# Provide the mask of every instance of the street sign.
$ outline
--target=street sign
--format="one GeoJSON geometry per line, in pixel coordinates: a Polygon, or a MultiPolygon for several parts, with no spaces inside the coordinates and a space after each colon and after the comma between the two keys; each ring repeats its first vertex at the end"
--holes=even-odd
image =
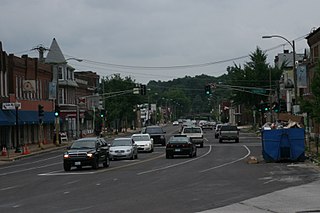
{"type": "Polygon", "coordinates": [[[16,109],[16,104],[18,107],[18,109],[21,109],[21,103],[17,103],[19,102],[15,103],[2,103],[2,110],[12,110],[16,109]]]}
{"type": "Polygon", "coordinates": [[[266,92],[266,90],[264,89],[253,89],[252,92],[258,94],[265,94],[266,92]]]}

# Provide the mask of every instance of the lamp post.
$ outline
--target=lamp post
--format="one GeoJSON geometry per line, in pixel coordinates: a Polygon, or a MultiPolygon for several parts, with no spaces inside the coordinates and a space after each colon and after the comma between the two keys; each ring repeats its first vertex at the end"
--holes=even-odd
{"type": "Polygon", "coordinates": [[[18,124],[19,118],[18,112],[20,105],[21,104],[16,101],[15,103],[15,107],[16,121],[16,148],[15,153],[20,153],[22,152],[20,144],[19,135],[19,122],[18,124]]]}
{"type": "Polygon", "coordinates": [[[296,102],[297,100],[297,89],[298,91],[297,84],[297,79],[295,63],[296,57],[295,47],[295,43],[294,40],[291,42],[287,39],[284,37],[280,35],[265,35],[267,36],[262,36],[263,39],[272,38],[280,38],[284,40],[292,47],[293,53],[293,69],[294,85],[294,95],[296,102]]]}
{"type": "MultiPolygon", "coordinates": [[[[80,62],[84,61],[82,59],[72,58],[67,58],[65,61],[53,63],[56,69],[56,92],[55,107],[55,111],[60,111],[56,109],[59,108],[59,76],[60,66],[63,65],[67,64],[67,61],[70,60],[75,60],[79,62],[80,62]]],[[[59,125],[60,118],[60,114],[59,112],[56,116],[55,128],[56,132],[56,138],[55,143],[58,147],[59,143],[59,136],[60,128],[59,130],[60,124],[59,125]]]]}

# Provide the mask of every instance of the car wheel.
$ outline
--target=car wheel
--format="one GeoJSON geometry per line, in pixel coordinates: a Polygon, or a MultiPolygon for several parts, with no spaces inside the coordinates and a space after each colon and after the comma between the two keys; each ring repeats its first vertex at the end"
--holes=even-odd
{"type": "Polygon", "coordinates": [[[65,164],[63,165],[64,167],[65,172],[66,171],[70,171],[71,169],[71,165],[67,163],[63,163],[65,164]]]}
{"type": "Polygon", "coordinates": [[[200,145],[200,148],[203,148],[204,144],[202,142],[200,145]]]}
{"type": "Polygon", "coordinates": [[[94,159],[94,161],[92,163],[92,168],[94,169],[98,169],[99,167],[98,159],[94,159]]]}
{"type": "Polygon", "coordinates": [[[136,159],[138,159],[138,153],[136,153],[135,158],[136,159]]]}
{"type": "Polygon", "coordinates": [[[108,156],[105,160],[105,163],[104,161],[103,166],[107,168],[107,166],[108,168],[110,164],[110,160],[108,156]]]}
{"type": "Polygon", "coordinates": [[[191,159],[194,155],[192,151],[189,155],[189,156],[191,159]]]}
{"type": "Polygon", "coordinates": [[[234,141],[237,143],[239,143],[239,138],[238,138],[234,141]]]}
{"type": "Polygon", "coordinates": [[[222,143],[222,139],[219,139],[219,143],[222,143]]]}
{"type": "Polygon", "coordinates": [[[135,156],[133,152],[132,155],[130,158],[130,160],[134,160],[135,156]]]}
{"type": "Polygon", "coordinates": [[[166,157],[168,159],[173,157],[173,155],[169,155],[167,152],[166,157]]]}
{"type": "Polygon", "coordinates": [[[194,152],[194,157],[198,156],[197,155],[197,151],[194,152]]]}

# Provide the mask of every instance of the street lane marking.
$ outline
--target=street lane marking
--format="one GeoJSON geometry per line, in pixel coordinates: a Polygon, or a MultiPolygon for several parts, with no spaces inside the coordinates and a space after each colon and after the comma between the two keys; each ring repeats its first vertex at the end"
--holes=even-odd
{"type": "Polygon", "coordinates": [[[39,160],[31,162],[19,164],[6,166],[4,167],[0,167],[0,171],[1,170],[9,168],[19,167],[23,166],[37,163],[53,159],[61,157],[61,155],[57,156],[52,157],[39,160]]]}
{"type": "Polygon", "coordinates": [[[54,163],[41,166],[33,167],[28,168],[14,171],[2,173],[0,173],[0,176],[5,176],[10,174],[14,174],[27,171],[38,169],[47,167],[59,164],[61,164],[60,162],[58,163],[54,163]]]}
{"type": "Polygon", "coordinates": [[[202,173],[216,169],[229,165],[230,165],[237,162],[242,160],[248,157],[251,153],[250,149],[245,145],[242,146],[247,150],[248,153],[243,157],[230,162],[226,163],[213,167],[200,171],[200,173],[202,173]]]}
{"type": "Polygon", "coordinates": [[[198,160],[204,157],[210,153],[212,149],[212,147],[210,144],[208,152],[201,156],[185,161],[175,164],[167,165],[169,166],[161,167],[156,169],[148,170],[143,172],[137,173],[137,175],[141,175],[154,172],[167,169],[178,166],[188,163],[192,162],[193,161],[198,160]]]}
{"type": "Polygon", "coordinates": [[[140,164],[157,159],[165,156],[163,155],[165,154],[161,154],[161,155],[148,159],[140,161],[138,161],[138,160],[132,163],[127,164],[119,166],[114,167],[110,167],[106,169],[89,172],[65,172],[62,170],[49,172],[47,173],[43,173],[37,175],[41,176],[55,176],[72,175],[82,175],[95,174],[105,172],[107,172],[119,169],[124,168],[135,165],[140,164]]]}

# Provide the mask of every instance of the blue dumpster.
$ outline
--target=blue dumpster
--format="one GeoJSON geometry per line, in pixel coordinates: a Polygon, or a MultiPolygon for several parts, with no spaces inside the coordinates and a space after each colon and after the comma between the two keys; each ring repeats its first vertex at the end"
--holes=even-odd
{"type": "Polygon", "coordinates": [[[305,132],[303,128],[290,128],[288,129],[264,130],[262,133],[262,154],[265,161],[270,162],[286,160],[295,161],[305,161],[305,145],[304,140],[305,136],[305,132]]]}

